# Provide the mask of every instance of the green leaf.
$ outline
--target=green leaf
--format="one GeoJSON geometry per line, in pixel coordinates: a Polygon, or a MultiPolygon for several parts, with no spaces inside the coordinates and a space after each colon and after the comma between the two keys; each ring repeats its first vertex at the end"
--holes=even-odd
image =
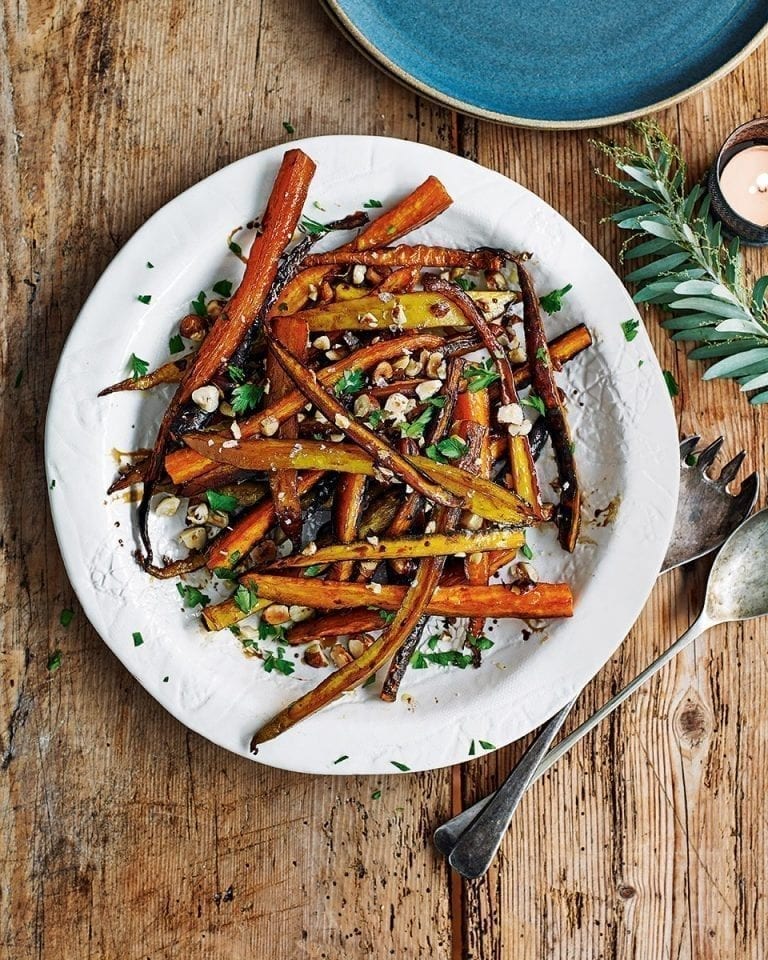
{"type": "Polygon", "coordinates": [[[364,689],[375,684],[376,680],[376,675],[374,672],[362,685],[362,689],[364,689]]]}
{"type": "Polygon", "coordinates": [[[464,276],[455,278],[455,282],[463,291],[467,292],[476,289],[476,284],[470,279],[464,276]]]}
{"type": "Polygon", "coordinates": [[[212,489],[205,491],[205,496],[211,509],[218,512],[229,513],[235,510],[238,505],[238,501],[236,497],[231,495],[221,493],[212,489]]]}
{"type": "Polygon", "coordinates": [[[383,206],[382,202],[378,200],[374,199],[369,199],[368,201],[363,203],[363,207],[368,209],[375,208],[382,208],[383,206]]]}
{"type": "Polygon", "coordinates": [[[676,397],[680,392],[679,386],[672,372],[668,370],[664,370],[663,375],[670,397],[676,397]]]}
{"type": "Polygon", "coordinates": [[[173,355],[182,352],[184,349],[184,343],[182,337],[178,334],[174,334],[169,340],[168,347],[169,345],[169,353],[173,355]]]}
{"type": "Polygon", "coordinates": [[[145,643],[141,632],[137,631],[133,632],[132,636],[134,647],[138,647],[145,643]]]}
{"type": "Polygon", "coordinates": [[[191,608],[197,606],[206,607],[210,602],[210,598],[196,587],[179,582],[177,585],[177,590],[182,598],[185,607],[191,608]]]}
{"type": "Polygon", "coordinates": [[[708,327],[715,328],[719,321],[710,314],[702,313],[695,313],[693,314],[685,314],[681,316],[675,316],[661,322],[662,327],[669,330],[682,330],[695,329],[701,327],[708,327]]]}
{"type": "Polygon", "coordinates": [[[574,286],[569,283],[564,287],[554,290],[540,298],[539,302],[543,310],[549,314],[553,314],[557,312],[562,308],[562,302],[564,297],[574,286]]]}
{"type": "Polygon", "coordinates": [[[282,121],[282,125],[285,131],[289,134],[295,134],[295,129],[290,121],[282,121]]]}
{"type": "Polygon", "coordinates": [[[631,342],[636,338],[639,327],[639,321],[634,319],[630,319],[621,323],[621,327],[626,341],[631,342]]]}
{"type": "Polygon", "coordinates": [[[478,740],[480,747],[485,750],[494,750],[496,749],[495,745],[487,741],[482,740],[478,740]]]}
{"type": "Polygon", "coordinates": [[[657,213],[659,209],[658,203],[647,203],[638,205],[616,212],[611,215],[611,219],[619,226],[629,220],[636,220],[642,216],[657,213]]]}
{"type": "Polygon", "coordinates": [[[232,393],[231,404],[235,414],[241,414],[246,413],[256,408],[262,400],[264,394],[264,390],[263,386],[247,383],[243,383],[234,388],[232,393]]]}
{"type": "Polygon", "coordinates": [[[365,376],[361,368],[355,367],[344,371],[339,379],[334,385],[334,392],[337,397],[346,395],[350,396],[360,392],[365,386],[365,376]]]}
{"type": "Polygon", "coordinates": [[[469,634],[467,638],[467,645],[477,650],[484,651],[490,649],[494,646],[494,641],[484,635],[476,636],[469,634]]]}
{"type": "Polygon", "coordinates": [[[204,291],[200,291],[197,299],[193,300],[190,305],[193,312],[198,316],[205,318],[208,316],[206,305],[206,295],[204,291]]]}
{"type": "Polygon", "coordinates": [[[332,762],[334,763],[332,764],[336,765],[344,761],[349,759],[349,755],[342,755],[332,762]]]}
{"type": "Polygon", "coordinates": [[[768,275],[760,278],[755,284],[752,296],[752,300],[754,312],[759,315],[764,311],[766,294],[768,291],[768,275]]]}
{"type": "Polygon", "coordinates": [[[746,381],[742,383],[740,388],[742,392],[745,392],[768,386],[768,371],[765,371],[757,375],[749,377],[746,381]]]}
{"type": "Polygon", "coordinates": [[[500,376],[496,370],[495,365],[491,359],[489,359],[479,364],[467,364],[464,371],[464,376],[467,382],[467,387],[468,391],[474,393],[486,388],[495,382],[500,380],[500,376]]]}
{"type": "Polygon", "coordinates": [[[732,356],[724,358],[709,368],[703,375],[703,380],[708,380],[720,378],[730,378],[741,375],[746,375],[754,365],[768,359],[768,348],[764,347],[740,352],[732,356]]]}
{"type": "Polygon", "coordinates": [[[653,238],[636,245],[624,253],[624,260],[638,259],[644,257],[668,252],[679,249],[675,244],[663,238],[653,238]]]}
{"type": "Polygon", "coordinates": [[[246,374],[242,367],[230,363],[227,367],[228,376],[233,383],[240,384],[244,382],[246,378],[246,374]]]}
{"type": "Polygon", "coordinates": [[[315,564],[309,566],[305,568],[303,573],[304,577],[314,578],[321,574],[325,568],[325,565],[321,564],[315,564]]]}
{"type": "Polygon", "coordinates": [[[240,584],[234,594],[234,600],[239,609],[247,616],[252,612],[258,601],[258,588],[240,584]]]}
{"type": "Polygon", "coordinates": [[[432,418],[435,408],[428,406],[415,420],[410,423],[405,423],[400,425],[401,436],[414,439],[423,436],[425,428],[432,418]]]}
{"type": "Polygon", "coordinates": [[[134,379],[145,376],[147,374],[149,367],[149,363],[132,353],[128,362],[128,367],[130,370],[134,379]]]}
{"type": "Polygon", "coordinates": [[[74,612],[70,609],[65,608],[61,610],[60,615],[59,622],[62,627],[67,628],[70,624],[75,616],[74,612]]]}
{"type": "Polygon", "coordinates": [[[414,669],[423,669],[428,668],[429,662],[421,651],[417,649],[412,655],[410,661],[410,666],[414,669]]]}
{"type": "Polygon", "coordinates": [[[429,662],[441,666],[452,666],[464,669],[472,664],[473,658],[471,654],[465,654],[455,650],[448,650],[446,651],[438,651],[424,654],[425,659],[429,662]]]}
{"type": "Polygon", "coordinates": [[[148,261],[146,262],[146,266],[148,269],[152,269],[154,268],[154,264],[148,261]]]}
{"type": "Polygon", "coordinates": [[[529,561],[533,559],[534,555],[533,551],[527,543],[523,543],[520,549],[520,551],[525,558],[529,561]]]}
{"type": "Polygon", "coordinates": [[[234,241],[230,240],[228,243],[228,248],[235,256],[242,257],[242,249],[240,245],[234,241]]]}
{"type": "Polygon", "coordinates": [[[640,229],[657,237],[669,240],[675,240],[676,236],[675,231],[670,227],[668,223],[661,222],[653,219],[638,219],[638,225],[640,229]]]}
{"type": "Polygon", "coordinates": [[[302,232],[308,235],[320,235],[326,233],[326,228],[324,224],[307,217],[303,217],[300,222],[299,227],[302,232]]]}
{"type": "Polygon", "coordinates": [[[689,354],[690,359],[699,360],[730,356],[742,353],[746,350],[765,346],[765,341],[757,338],[745,338],[735,338],[730,341],[718,342],[694,349],[689,354]]]}
{"type": "Polygon", "coordinates": [[[546,409],[543,399],[536,394],[530,393],[527,397],[520,400],[520,405],[530,407],[538,411],[540,415],[545,415],[546,409]]]}
{"type": "Polygon", "coordinates": [[[48,657],[46,665],[47,670],[51,673],[55,672],[60,668],[62,661],[62,654],[61,650],[57,648],[48,657]]]}
{"type": "Polygon", "coordinates": [[[689,260],[689,254],[684,253],[675,253],[652,262],[626,275],[625,280],[632,282],[636,282],[670,272],[674,270],[689,260]]]}
{"type": "Polygon", "coordinates": [[[295,670],[295,664],[289,660],[284,658],[284,648],[278,647],[276,652],[268,652],[265,657],[263,663],[263,668],[265,672],[270,673],[276,671],[286,676],[293,674],[295,670]]]}
{"type": "Polygon", "coordinates": [[[466,443],[458,437],[454,436],[449,436],[426,448],[426,456],[437,462],[447,463],[451,460],[459,459],[465,452],[467,447],[466,443]]]}
{"type": "Polygon", "coordinates": [[[377,800],[381,798],[382,793],[380,789],[376,789],[376,790],[372,792],[371,797],[372,799],[377,800]]]}
{"type": "Polygon", "coordinates": [[[406,765],[400,762],[396,761],[390,761],[391,764],[399,770],[403,772],[407,772],[411,769],[406,765]]]}
{"type": "Polygon", "coordinates": [[[702,297],[686,297],[682,299],[671,301],[669,305],[671,309],[682,310],[698,311],[728,318],[741,318],[748,316],[742,307],[731,303],[702,297]]]}
{"type": "Polygon", "coordinates": [[[215,283],[212,288],[213,292],[227,299],[231,296],[233,283],[229,280],[220,280],[215,283]]]}
{"type": "Polygon", "coordinates": [[[750,398],[750,404],[755,405],[759,405],[768,402],[768,391],[763,391],[750,398]]]}
{"type": "Polygon", "coordinates": [[[137,295],[137,300],[143,304],[147,305],[150,304],[152,298],[150,294],[137,295]]]}
{"type": "Polygon", "coordinates": [[[474,738],[471,742],[468,752],[469,757],[470,756],[475,756],[476,751],[475,742],[474,738]]]}

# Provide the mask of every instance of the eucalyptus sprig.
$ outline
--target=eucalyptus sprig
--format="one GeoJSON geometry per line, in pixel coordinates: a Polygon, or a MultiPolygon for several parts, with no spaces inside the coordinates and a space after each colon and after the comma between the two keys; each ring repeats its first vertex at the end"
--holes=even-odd
{"type": "Polygon", "coordinates": [[[647,262],[625,277],[638,287],[633,299],[638,303],[657,304],[673,315],[662,322],[674,340],[701,343],[688,356],[696,360],[717,360],[703,375],[703,379],[727,378],[736,380],[744,391],[759,391],[749,400],[753,405],[768,402],[768,275],[759,279],[750,294],[744,280],[738,237],[727,243],[721,238],[721,225],[710,215],[710,198],[705,188],[697,183],[688,191],[686,184],[687,167],[680,153],[653,120],[634,123],[640,141],[637,147],[592,141],[628,179],[617,179],[601,171],[595,171],[633,199],[631,205],[610,217],[620,229],[634,232],[621,254],[625,261],[647,258],[647,262]],[[644,236],[651,236],[638,244],[629,245],[644,236]]]}

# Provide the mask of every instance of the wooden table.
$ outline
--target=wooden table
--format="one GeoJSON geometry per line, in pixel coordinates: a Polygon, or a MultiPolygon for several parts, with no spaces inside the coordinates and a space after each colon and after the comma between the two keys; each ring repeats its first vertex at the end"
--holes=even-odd
{"type": "MultiPolygon", "coordinates": [[[[418,98],[374,69],[336,32],[312,0],[148,4],[130,0],[3,5],[0,84],[2,109],[3,274],[1,310],[3,506],[1,571],[5,582],[0,639],[0,956],[12,960],[298,958],[428,957],[478,960],[764,958],[767,954],[765,794],[768,790],[766,623],[713,630],[575,750],[527,796],[488,878],[458,884],[430,845],[431,829],[459,805],[485,794],[523,751],[520,743],[452,771],[376,779],[285,774],[236,758],[188,732],[142,691],[87,625],[63,572],[46,505],[41,446],[47,393],[63,341],[94,282],[123,243],[154,210],[191,184],[239,157],[289,139],[284,122],[300,137],[336,133],[378,134],[422,141],[473,159],[519,180],[565,214],[618,269],[619,233],[599,220],[607,212],[587,132],[554,133],[502,128],[456,115],[418,98]],[[47,655],[58,646],[64,653],[60,670],[47,672],[47,655]],[[58,623],[65,606],[77,611],[67,630],[58,623]]],[[[682,432],[727,436],[725,454],[748,448],[750,470],[765,465],[766,410],[750,408],[732,385],[700,383],[701,368],[673,346],[649,312],[649,327],[660,358],[683,386],[675,404],[682,432]]],[[[728,78],[658,117],[700,175],[727,131],[748,118],[768,113],[768,47],[764,46],[728,78]]],[[[674,574],[658,585],[634,631],[581,697],[576,723],[623,684],[689,622],[702,594],[701,571],[674,574]]],[[[768,271],[767,254],[752,251],[750,269],[768,271]]]]}

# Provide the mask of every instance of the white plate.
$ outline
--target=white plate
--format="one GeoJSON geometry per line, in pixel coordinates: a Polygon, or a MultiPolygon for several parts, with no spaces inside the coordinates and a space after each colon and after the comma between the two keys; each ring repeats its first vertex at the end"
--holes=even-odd
{"type": "MultiPolygon", "coordinates": [[[[393,760],[415,770],[441,767],[483,752],[480,741],[500,746],[521,737],[552,715],[594,675],[627,633],[647,598],[665,553],[675,511],[679,471],[676,425],[662,375],[644,329],[628,344],[620,322],[639,316],[617,276],[583,237],[547,204],[514,182],[461,158],[426,146],[384,138],[341,136],[298,141],[319,167],[309,196],[328,211],[307,207],[314,218],[350,212],[372,197],[389,206],[432,173],[440,178],[456,201],[451,209],[417,234],[419,241],[467,246],[491,245],[534,251],[532,267],[540,292],[573,283],[563,310],[547,322],[550,335],[583,320],[593,333],[595,345],[569,365],[562,376],[569,398],[585,497],[583,539],[572,558],[558,550],[550,531],[531,538],[538,569],[548,579],[565,578],[573,585],[576,601],[574,619],[547,623],[525,640],[520,621],[500,621],[489,635],[496,641],[479,670],[437,667],[407,673],[397,704],[382,704],[373,687],[354,692],[259,750],[258,761],[279,767],[317,773],[394,773],[393,760]]],[[[260,724],[319,680],[320,674],[298,661],[293,677],[265,673],[260,660],[246,658],[232,633],[207,634],[195,613],[182,610],[175,583],[152,580],[134,563],[134,512],[123,498],[104,495],[116,469],[114,451],[150,445],[169,394],[96,396],[98,389],[126,375],[126,363],[132,351],[154,366],[168,357],[168,338],[198,292],[221,278],[239,279],[242,266],[226,247],[228,231],[260,213],[285,148],[279,146],[232,164],[183,193],[155,214],[129,241],[96,284],[67,341],[53,385],[46,431],[46,462],[55,528],[70,580],[92,625],[140,683],[182,723],[231,751],[248,756],[249,737],[260,724]],[[137,301],[139,294],[152,294],[149,307],[137,301]],[[134,646],[133,632],[141,632],[144,644],[134,646]]],[[[156,527],[160,548],[171,541],[171,531],[156,527]]]]}

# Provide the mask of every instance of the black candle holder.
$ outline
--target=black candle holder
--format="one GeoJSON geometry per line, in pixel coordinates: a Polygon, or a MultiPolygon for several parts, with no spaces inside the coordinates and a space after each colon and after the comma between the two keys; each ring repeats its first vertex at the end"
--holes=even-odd
{"type": "Polygon", "coordinates": [[[745,244],[751,246],[768,246],[768,226],[761,226],[745,219],[733,210],[724,198],[720,185],[720,176],[725,167],[734,155],[751,146],[768,146],[768,117],[763,117],[745,123],[732,132],[723,144],[709,173],[708,180],[708,189],[711,199],[711,211],[722,223],[729,234],[736,236],[745,244]]]}

